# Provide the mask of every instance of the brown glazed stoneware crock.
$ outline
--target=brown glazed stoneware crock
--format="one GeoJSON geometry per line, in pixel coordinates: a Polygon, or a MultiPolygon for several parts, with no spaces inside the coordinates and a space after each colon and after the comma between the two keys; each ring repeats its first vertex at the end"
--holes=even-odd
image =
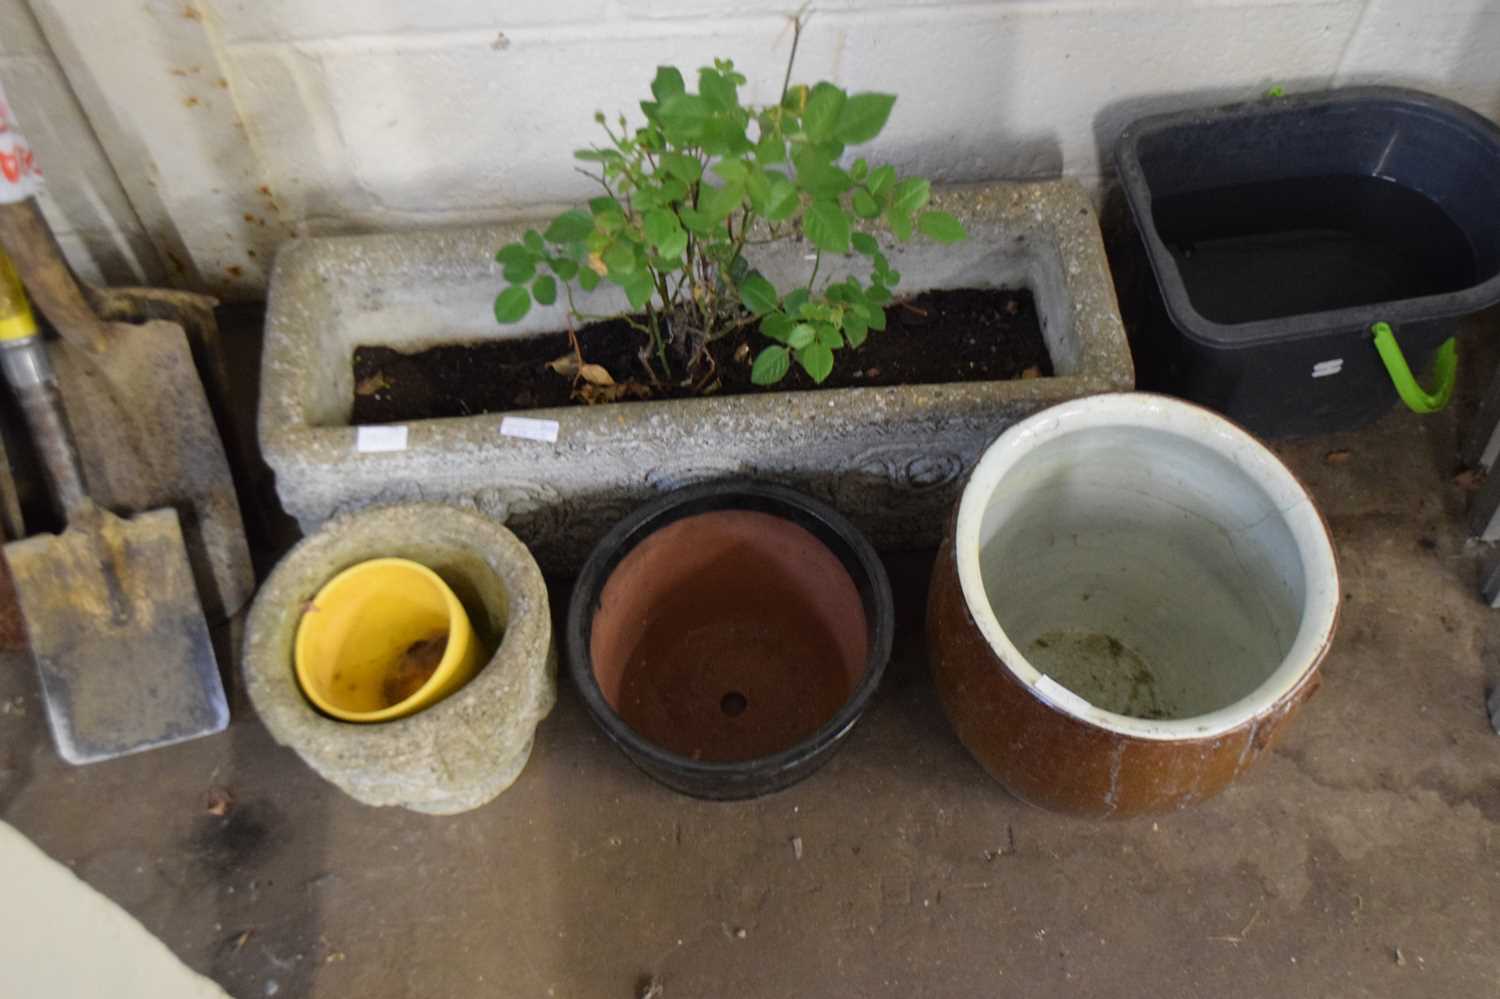
{"type": "Polygon", "coordinates": [[[959,739],[991,775],[1020,799],[1048,809],[1091,816],[1125,816],[1178,808],[1220,792],[1266,751],[1319,682],[1317,671],[1335,632],[1340,592],[1333,552],[1322,517],[1292,473],[1255,439],[1215,413],[1176,400],[1134,392],[1094,396],[1049,409],[1009,429],[987,450],[964,489],[936,563],[929,596],[927,626],[930,659],[940,699],[959,739]]]}

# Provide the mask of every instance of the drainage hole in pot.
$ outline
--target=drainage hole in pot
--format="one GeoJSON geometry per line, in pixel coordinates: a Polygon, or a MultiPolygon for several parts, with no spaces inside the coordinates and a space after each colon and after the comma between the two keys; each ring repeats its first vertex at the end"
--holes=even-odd
{"type": "Polygon", "coordinates": [[[730,691],[724,695],[720,702],[720,707],[724,714],[730,717],[737,717],[743,713],[749,704],[746,697],[738,691],[730,691]]]}

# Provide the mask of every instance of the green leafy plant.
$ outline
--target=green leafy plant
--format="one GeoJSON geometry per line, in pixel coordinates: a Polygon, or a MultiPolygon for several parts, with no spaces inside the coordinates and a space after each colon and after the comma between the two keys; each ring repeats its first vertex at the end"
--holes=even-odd
{"type": "Polygon", "coordinates": [[[770,341],[754,358],[750,376],[756,385],[776,384],[796,362],[819,384],[830,375],[838,350],[860,347],[871,332],[885,329],[885,309],[900,278],[869,230],[884,229],[903,242],[917,233],[945,243],[965,239],[964,227],[952,214],[928,209],[930,182],[918,177],[898,177],[895,168],[855,159],[847,168],[839,165],[847,148],[876,138],[888,120],[896,97],[879,93],[848,93],[831,83],[790,86],[790,62],[779,102],[769,107],[746,107],[738,95],[747,79],[726,59],[698,71],[696,93],[675,67],[659,67],[651,84],[652,99],[640,102],[646,123],[631,131],[623,114],[613,129],[602,112],[595,115],[609,141],[574,154],[594,166],[603,194],[500,250],[497,257],[509,286],[495,300],[498,322],[515,323],[536,303],[552,306],[562,288],[574,320],[606,319],[582,313],[573,305],[573,285],[590,292],[603,281],[619,285],[635,314],[623,317],[644,336],[639,359],[652,384],[684,384],[701,391],[713,386],[717,369],[709,344],[752,324],[770,341]],[[746,260],[745,247],[800,235],[814,247],[807,281],[780,290],[746,260]],[[869,259],[869,278],[816,283],[824,254],[854,254],[869,259]]]}

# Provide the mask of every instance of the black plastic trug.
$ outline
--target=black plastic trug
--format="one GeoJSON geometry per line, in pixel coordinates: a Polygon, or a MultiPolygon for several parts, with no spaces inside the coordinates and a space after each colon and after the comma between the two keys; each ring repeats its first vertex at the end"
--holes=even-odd
{"type": "Polygon", "coordinates": [[[738,479],[687,487],[666,494],[630,513],[596,545],[577,577],[570,600],[563,639],[566,668],[591,715],[604,731],[642,771],[669,787],[697,797],[724,800],[750,798],[784,788],[812,774],[832,755],[864,712],[880,683],[891,651],[894,628],[893,599],[885,569],[870,543],[848,520],[832,508],[784,486],[738,479]],[[604,697],[594,673],[590,649],[593,618],[609,576],[631,550],[652,533],[676,521],[698,514],[722,510],[755,510],[788,519],[808,531],[837,556],[859,592],[868,628],[868,650],[864,675],[840,710],[808,738],[789,750],[741,762],[707,762],[670,752],[641,736],[621,719],[604,697]]]}
{"type": "Polygon", "coordinates": [[[1279,436],[1353,428],[1383,415],[1398,399],[1370,338],[1373,323],[1390,322],[1413,370],[1422,371],[1435,348],[1455,332],[1457,319],[1500,301],[1500,129],[1452,101],[1397,88],[1355,88],[1147,118],[1127,127],[1116,148],[1117,166],[1140,238],[1126,252],[1144,253],[1155,280],[1136,304],[1122,290],[1142,387],[1164,390],[1213,407],[1261,434],[1279,436]]]}

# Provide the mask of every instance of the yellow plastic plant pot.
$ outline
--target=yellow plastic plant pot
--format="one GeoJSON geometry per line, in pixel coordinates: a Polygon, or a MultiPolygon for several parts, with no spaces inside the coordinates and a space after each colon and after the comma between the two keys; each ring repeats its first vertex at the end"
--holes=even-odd
{"type": "Polygon", "coordinates": [[[465,609],[446,583],[431,568],[401,558],[380,558],[359,563],[338,574],[321,588],[299,622],[294,648],[295,673],[303,693],[321,712],[349,722],[380,722],[401,718],[434,704],[466,684],[483,663],[484,650],[474,635],[465,609]]]}

